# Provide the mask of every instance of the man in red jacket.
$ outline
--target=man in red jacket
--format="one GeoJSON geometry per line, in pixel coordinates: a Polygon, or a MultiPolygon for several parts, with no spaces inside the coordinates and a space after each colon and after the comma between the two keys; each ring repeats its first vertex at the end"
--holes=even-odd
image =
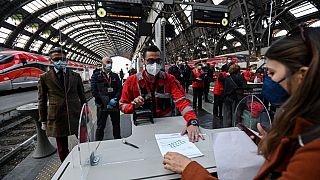
{"type": "Polygon", "coordinates": [[[155,46],[149,46],[144,49],[142,62],[145,70],[129,77],[126,81],[124,85],[120,101],[120,110],[125,113],[129,114],[134,112],[135,109],[141,106],[148,108],[151,108],[154,117],[162,117],[171,116],[172,110],[173,109],[171,105],[172,99],[186,121],[186,127],[183,129],[182,134],[188,134],[189,140],[192,142],[198,141],[199,137],[203,140],[203,136],[199,134],[199,126],[198,119],[186,96],[186,94],[183,88],[179,82],[174,76],[162,71],[160,72],[162,59],[160,57],[160,50],[155,46]]]}

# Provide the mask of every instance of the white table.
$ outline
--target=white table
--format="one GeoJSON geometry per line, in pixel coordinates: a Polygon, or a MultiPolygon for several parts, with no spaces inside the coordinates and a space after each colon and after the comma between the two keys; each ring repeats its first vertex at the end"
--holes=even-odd
{"type": "MultiPolygon", "coordinates": [[[[79,163],[79,157],[78,146],[74,147],[66,159],[62,164],[52,179],[63,179],[70,180],[74,179],[79,180],[83,175],[82,179],[103,180],[115,179],[119,180],[124,179],[171,179],[178,178],[181,176],[165,169],[164,170],[162,162],[163,158],[158,147],[154,134],[171,133],[180,132],[185,125],[185,122],[181,116],[177,117],[156,118],[154,124],[150,124],[139,126],[133,126],[132,135],[126,139],[127,141],[138,146],[139,149],[123,144],[121,140],[112,140],[97,142],[93,142],[89,143],[91,149],[97,148],[96,155],[100,157],[100,161],[98,165],[94,166],[87,166],[81,170],[79,163]]],[[[215,130],[211,129],[201,129],[202,133],[204,133],[206,140],[195,143],[196,145],[205,156],[194,158],[192,158],[206,168],[211,173],[216,171],[216,165],[214,157],[211,133],[222,131],[238,130],[236,128],[228,128],[215,130]]],[[[83,159],[86,157],[80,157],[83,159]]]]}

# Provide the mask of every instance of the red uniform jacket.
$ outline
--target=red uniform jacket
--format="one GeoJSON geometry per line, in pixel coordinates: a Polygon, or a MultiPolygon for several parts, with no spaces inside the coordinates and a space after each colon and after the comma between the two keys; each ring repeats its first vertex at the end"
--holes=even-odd
{"type": "MultiPolygon", "coordinates": [[[[320,177],[320,168],[319,164],[320,160],[320,137],[310,142],[299,148],[292,155],[290,152],[297,140],[299,134],[304,133],[307,128],[311,126],[311,123],[301,118],[297,118],[295,127],[291,136],[283,138],[273,154],[270,159],[265,161],[265,162],[254,179],[257,180],[265,179],[269,179],[268,177],[269,173],[274,172],[278,172],[282,175],[276,180],[318,180],[320,177]]],[[[197,163],[193,161],[194,162],[189,163],[182,173],[182,178],[180,179],[187,180],[214,180],[218,179],[212,176],[211,176],[207,170],[197,163]]]]}
{"type": "Polygon", "coordinates": [[[192,119],[198,119],[190,104],[189,100],[186,98],[186,94],[183,88],[173,75],[171,75],[165,72],[160,71],[158,79],[157,78],[156,83],[152,84],[146,80],[145,75],[145,71],[140,72],[142,73],[138,73],[129,77],[124,84],[120,101],[120,110],[124,113],[128,114],[133,113],[134,109],[134,104],[131,103],[136,97],[141,96],[146,96],[143,98],[150,98],[151,94],[150,88],[151,88],[155,85],[155,95],[156,111],[155,113],[156,117],[160,117],[171,116],[172,109],[171,105],[166,105],[166,103],[163,103],[159,100],[169,98],[170,101],[172,97],[174,103],[181,113],[184,118],[187,122],[192,119]],[[147,94],[143,93],[144,88],[147,92],[147,94]]]}
{"type": "Polygon", "coordinates": [[[224,89],[223,82],[221,82],[219,81],[220,73],[224,79],[225,78],[227,77],[227,73],[225,72],[220,72],[219,77],[218,75],[218,79],[217,77],[216,80],[213,92],[216,96],[217,95],[221,96],[223,92],[224,89]]]}
{"type": "Polygon", "coordinates": [[[199,72],[195,69],[193,70],[192,71],[194,79],[192,82],[192,88],[203,88],[204,86],[204,81],[202,80],[200,81],[195,79],[199,77],[200,77],[202,70],[198,70],[201,72],[199,72]]]}

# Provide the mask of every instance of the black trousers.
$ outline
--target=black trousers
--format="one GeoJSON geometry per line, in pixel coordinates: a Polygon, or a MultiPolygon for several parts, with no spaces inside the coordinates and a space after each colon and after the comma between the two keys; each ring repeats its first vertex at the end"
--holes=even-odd
{"type": "Polygon", "coordinates": [[[189,81],[185,81],[184,84],[184,88],[186,93],[188,93],[190,82],[189,81]]]}
{"type": "Polygon", "coordinates": [[[115,139],[121,139],[120,128],[120,112],[119,110],[111,112],[111,111],[102,110],[100,106],[99,108],[97,105],[97,124],[96,135],[95,137],[96,141],[100,141],[103,140],[104,134],[104,130],[105,128],[108,115],[110,115],[111,120],[113,128],[113,135],[115,139]]]}
{"type": "Polygon", "coordinates": [[[193,88],[193,108],[196,109],[201,110],[202,108],[202,100],[203,92],[203,88],[193,88]],[[197,103],[198,101],[198,105],[197,107],[197,103]]]}
{"type": "Polygon", "coordinates": [[[222,95],[218,95],[214,94],[214,99],[213,110],[213,114],[221,118],[222,116],[222,112],[223,102],[222,95]]]}
{"type": "Polygon", "coordinates": [[[235,126],[235,111],[237,102],[234,100],[228,97],[227,96],[224,100],[223,107],[223,126],[224,128],[231,127],[235,126]]]}
{"type": "Polygon", "coordinates": [[[210,88],[210,81],[205,81],[204,90],[204,98],[207,103],[209,101],[208,96],[208,95],[210,88]]]}

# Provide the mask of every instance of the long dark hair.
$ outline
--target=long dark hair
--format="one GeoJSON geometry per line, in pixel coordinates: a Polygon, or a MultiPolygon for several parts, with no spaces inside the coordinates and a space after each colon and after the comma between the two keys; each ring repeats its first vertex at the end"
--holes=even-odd
{"type": "Polygon", "coordinates": [[[285,37],[277,41],[270,47],[266,53],[267,58],[280,62],[287,68],[288,83],[289,93],[291,94],[289,99],[281,106],[281,110],[276,115],[271,129],[267,136],[263,139],[259,146],[259,152],[267,158],[273,153],[282,138],[291,135],[295,125],[297,117],[301,117],[312,123],[320,123],[320,93],[319,89],[320,85],[320,59],[319,55],[320,49],[320,28],[310,28],[312,27],[304,28],[300,27],[297,31],[290,33],[285,37]],[[290,93],[291,84],[290,84],[292,75],[297,72],[300,68],[305,66],[309,68],[303,80],[294,93],[290,93]]]}

